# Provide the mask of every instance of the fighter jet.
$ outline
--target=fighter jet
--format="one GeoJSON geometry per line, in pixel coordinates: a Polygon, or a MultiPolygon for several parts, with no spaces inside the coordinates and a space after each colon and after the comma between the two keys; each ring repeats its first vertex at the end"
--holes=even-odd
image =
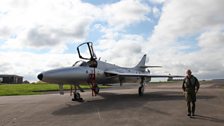
{"type": "Polygon", "coordinates": [[[82,60],[76,62],[76,63],[69,67],[67,67],[56,69],[45,71],[39,74],[38,74],[37,78],[42,81],[45,82],[50,83],[59,84],[60,92],[62,95],[63,93],[63,84],[70,84],[74,86],[74,90],[73,94],[74,98],[71,100],[76,101],[83,101],[78,90],[83,91],[83,90],[80,86],[80,84],[89,84],[92,90],[92,94],[93,96],[99,93],[100,88],[99,88],[98,84],[111,84],[120,83],[121,87],[124,83],[131,83],[135,82],[135,83],[139,82],[140,86],[139,85],[138,92],[139,96],[143,96],[145,83],[150,81],[152,77],[153,78],[157,78],[180,77],[184,77],[182,76],[160,75],[152,75],[148,69],[146,72],[146,68],[157,67],[162,67],[160,66],[147,66],[145,65],[146,59],[146,54],[144,55],[137,65],[131,68],[123,67],[98,60],[94,52],[92,42],[87,42],[78,46],[77,49],[79,56],[82,60]],[[87,45],[90,55],[89,57],[83,57],[81,53],[80,47],[86,45],[87,45]]]}

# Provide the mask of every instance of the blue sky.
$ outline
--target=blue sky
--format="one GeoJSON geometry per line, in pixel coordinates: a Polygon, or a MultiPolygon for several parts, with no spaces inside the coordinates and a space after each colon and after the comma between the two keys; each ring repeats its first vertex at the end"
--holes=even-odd
{"type": "Polygon", "coordinates": [[[76,48],[80,43],[87,41],[92,41],[98,57],[109,62],[115,63],[121,66],[125,66],[130,67],[135,65],[145,53],[148,57],[147,65],[163,65],[162,69],[152,69],[152,74],[175,74],[184,75],[186,69],[192,69],[193,73],[201,79],[205,79],[222,78],[224,74],[224,60],[222,57],[224,49],[223,43],[224,39],[224,20],[223,11],[224,0],[208,0],[204,1],[196,0],[112,0],[105,1],[99,0],[47,0],[26,0],[22,1],[10,0],[1,0],[0,5],[0,74],[16,74],[24,76],[26,80],[36,81],[36,75],[40,72],[50,69],[59,67],[70,66],[78,59],[76,48]]]}

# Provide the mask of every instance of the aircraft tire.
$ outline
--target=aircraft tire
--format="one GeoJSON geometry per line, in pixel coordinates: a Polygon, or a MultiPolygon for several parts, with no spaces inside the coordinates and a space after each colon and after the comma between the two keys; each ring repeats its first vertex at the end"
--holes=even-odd
{"type": "Polygon", "coordinates": [[[75,99],[78,100],[81,98],[80,93],[75,93],[74,96],[75,99]]]}
{"type": "Polygon", "coordinates": [[[81,98],[80,93],[75,93],[74,96],[75,97],[71,100],[73,101],[84,102],[83,98],[81,98]]]}
{"type": "Polygon", "coordinates": [[[144,92],[144,86],[140,86],[138,91],[139,95],[139,96],[143,96],[144,92]]]}

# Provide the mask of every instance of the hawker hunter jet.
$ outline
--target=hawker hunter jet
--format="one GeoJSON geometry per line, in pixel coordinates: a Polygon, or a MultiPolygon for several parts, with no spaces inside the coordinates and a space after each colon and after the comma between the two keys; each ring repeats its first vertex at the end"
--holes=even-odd
{"type": "Polygon", "coordinates": [[[41,81],[50,83],[59,84],[59,87],[61,92],[59,93],[63,94],[63,84],[71,84],[74,88],[73,97],[74,95],[73,101],[82,101],[82,99],[78,90],[83,91],[83,90],[80,86],[80,84],[89,84],[91,87],[92,91],[92,95],[95,95],[99,93],[99,89],[98,84],[107,84],[120,83],[121,87],[124,83],[140,83],[140,85],[138,89],[138,92],[139,96],[143,96],[144,92],[144,88],[145,82],[149,82],[152,78],[157,78],[180,77],[184,77],[182,76],[160,75],[152,75],[148,69],[146,72],[146,68],[155,67],[161,67],[159,66],[147,66],[145,65],[146,59],[146,55],[144,55],[137,65],[131,68],[121,67],[114,64],[112,64],[98,60],[95,54],[93,49],[92,42],[87,42],[78,46],[77,49],[80,59],[84,59],[79,61],[78,61],[73,65],[69,67],[67,67],[56,69],[45,71],[39,74],[37,77],[41,81]],[[90,54],[88,58],[82,56],[81,53],[80,47],[85,45],[88,49],[90,54]]]}

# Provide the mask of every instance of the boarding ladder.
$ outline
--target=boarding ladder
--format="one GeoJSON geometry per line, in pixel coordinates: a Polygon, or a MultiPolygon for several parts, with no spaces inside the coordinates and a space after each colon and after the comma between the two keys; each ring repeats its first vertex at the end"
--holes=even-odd
{"type": "Polygon", "coordinates": [[[88,84],[89,82],[90,87],[92,90],[92,96],[97,96],[95,95],[99,92],[96,92],[97,84],[96,83],[96,79],[95,68],[93,68],[93,73],[90,73],[89,75],[89,79],[88,84]]]}

